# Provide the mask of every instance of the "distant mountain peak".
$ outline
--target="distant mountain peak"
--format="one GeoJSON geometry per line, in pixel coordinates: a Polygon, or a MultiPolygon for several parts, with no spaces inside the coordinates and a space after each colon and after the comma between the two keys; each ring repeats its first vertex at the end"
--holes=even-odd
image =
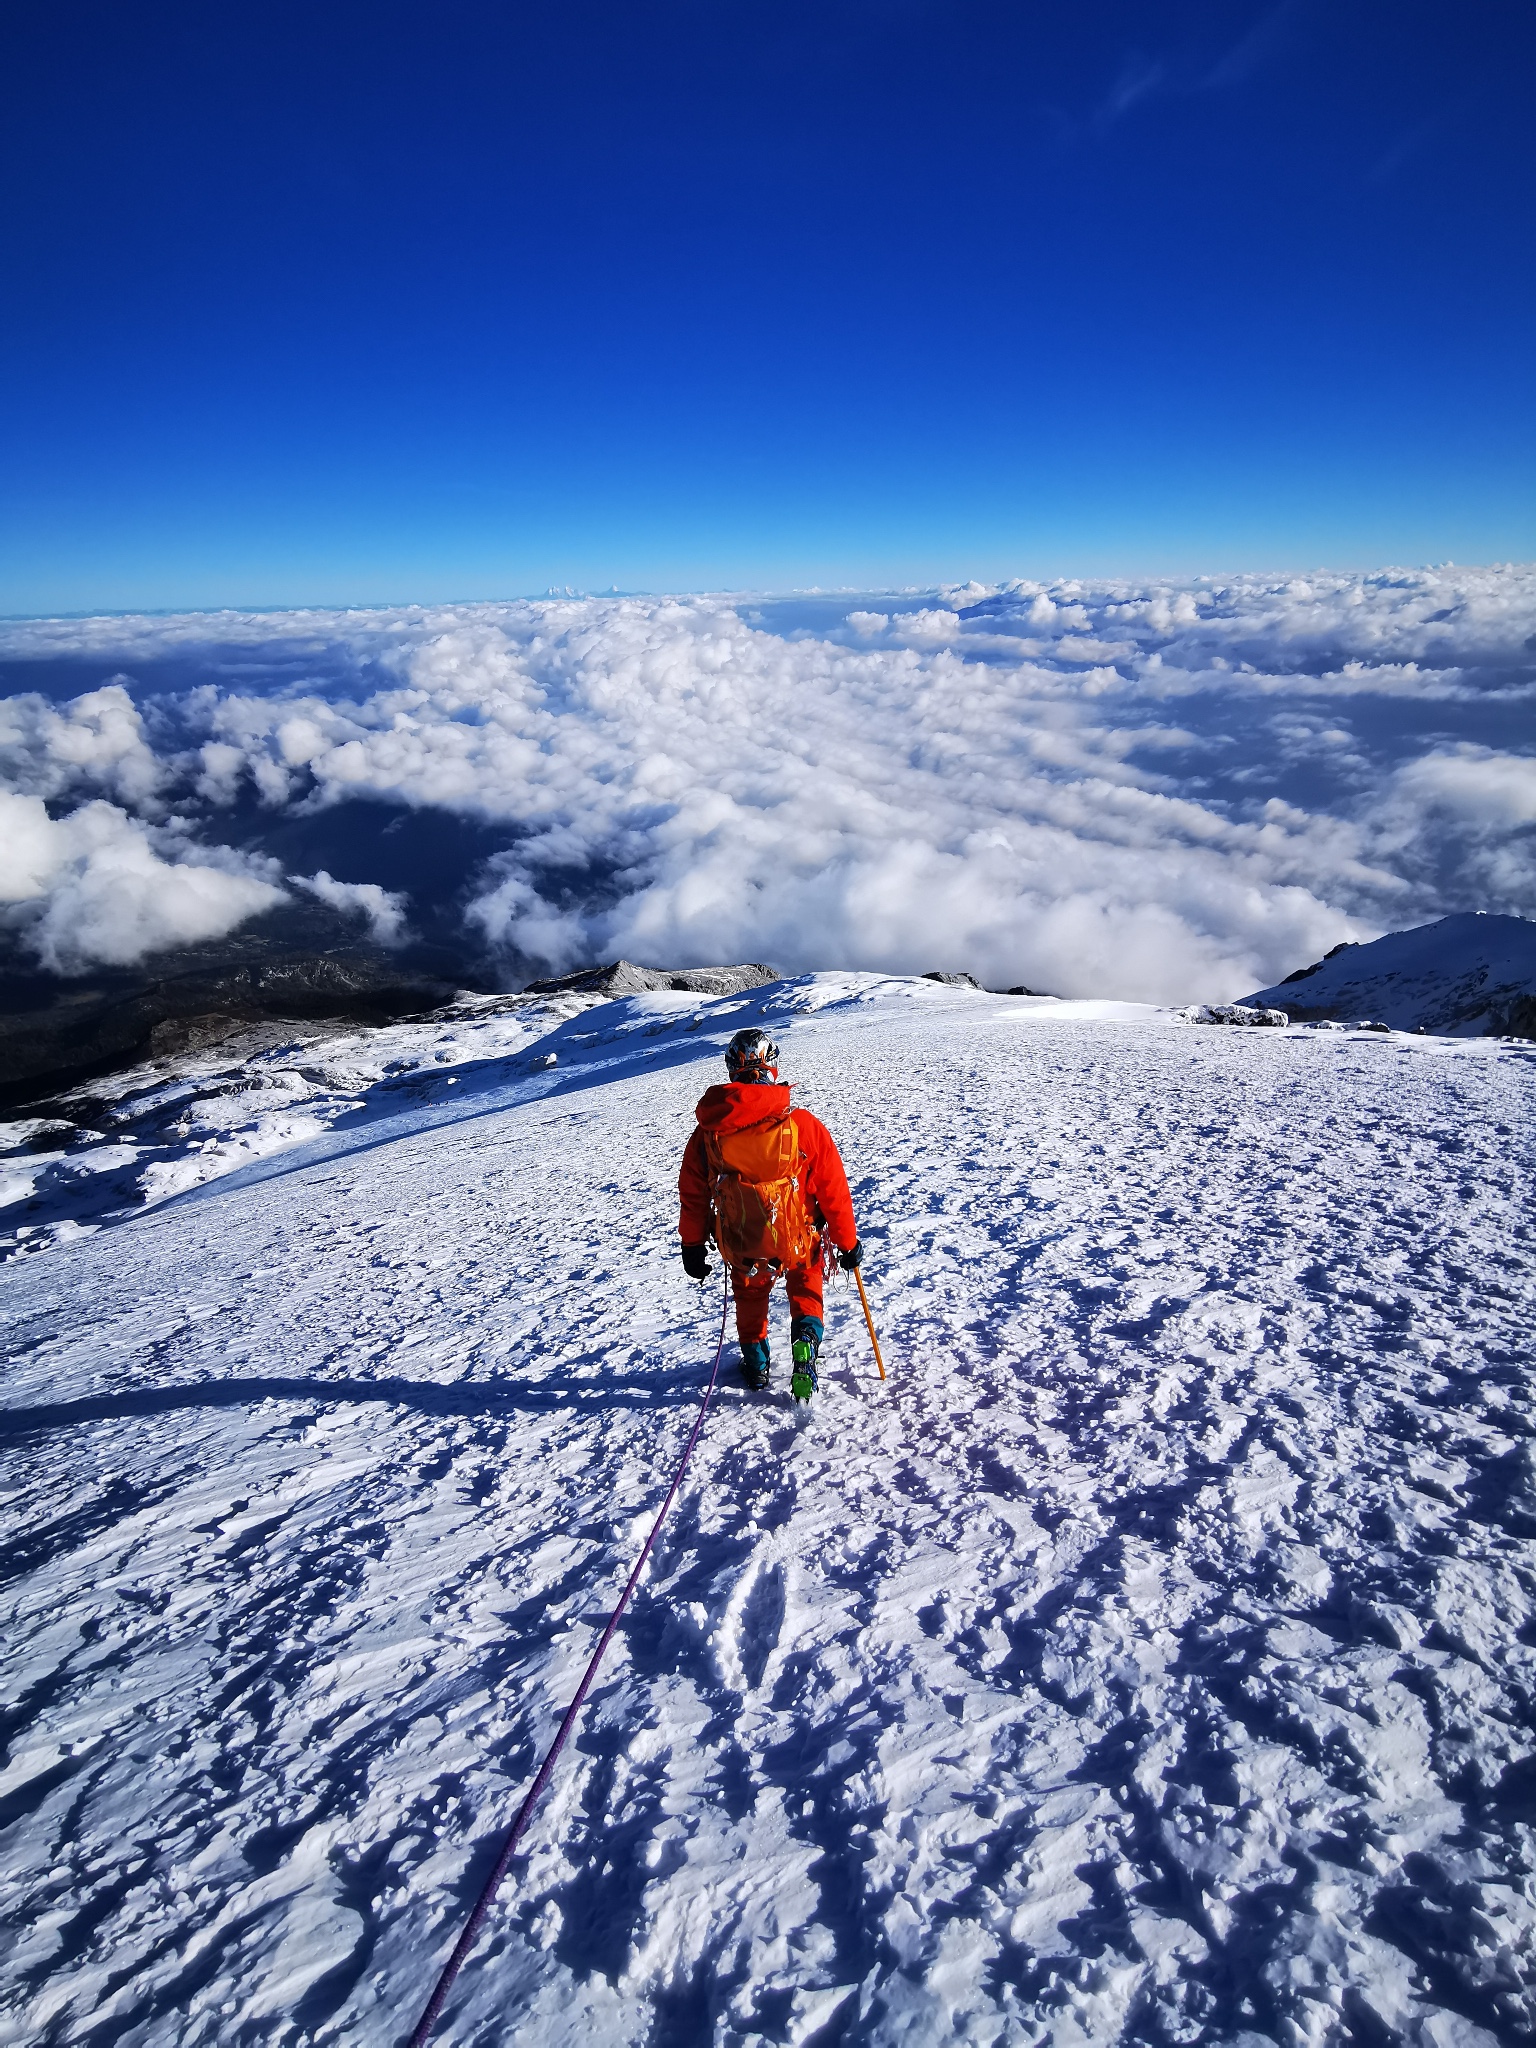
{"type": "Polygon", "coordinates": [[[1536,1039],[1536,921],[1494,913],[1459,913],[1369,942],[1343,942],[1316,962],[1241,1000],[1247,1005],[1284,1007],[1296,1021],[1352,1021],[1369,1016],[1395,1028],[1455,1036],[1511,1036],[1536,1039]]]}

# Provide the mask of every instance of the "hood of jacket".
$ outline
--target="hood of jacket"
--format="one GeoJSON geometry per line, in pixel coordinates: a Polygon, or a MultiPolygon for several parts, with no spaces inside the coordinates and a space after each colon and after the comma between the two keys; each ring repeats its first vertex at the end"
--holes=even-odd
{"type": "Polygon", "coordinates": [[[696,1113],[698,1124],[704,1129],[721,1135],[740,1130],[781,1115],[790,1108],[791,1088],[785,1083],[726,1083],[711,1086],[698,1103],[696,1113]]]}

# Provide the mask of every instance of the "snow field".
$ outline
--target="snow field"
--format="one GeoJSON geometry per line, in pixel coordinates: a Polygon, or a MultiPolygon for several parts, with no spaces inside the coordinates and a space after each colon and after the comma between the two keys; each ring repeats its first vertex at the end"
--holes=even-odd
{"type": "Polygon", "coordinates": [[[1534,1058],[1509,1045],[1182,1026],[1145,1010],[1031,1004],[843,974],[716,1002],[639,997],[561,1023],[551,1073],[492,1059],[435,1093],[7,1269],[4,1843],[8,2043],[377,2043],[406,2034],[573,1689],[675,1467],[719,1327],[717,1280],[697,1291],[675,1260],[674,1176],[695,1101],[730,1030],[764,1015],[848,1161],[890,1381],[878,1384],[852,1284],[831,1291],[822,1395],[802,1422],[787,1398],[787,1309],[776,1300],[774,1394],[724,1387],[641,1589],[439,2036],[448,2044],[1212,2041],[1480,2043],[1523,2038],[1536,2011],[1531,1708],[1536,1492],[1530,1395],[1534,1058]]]}

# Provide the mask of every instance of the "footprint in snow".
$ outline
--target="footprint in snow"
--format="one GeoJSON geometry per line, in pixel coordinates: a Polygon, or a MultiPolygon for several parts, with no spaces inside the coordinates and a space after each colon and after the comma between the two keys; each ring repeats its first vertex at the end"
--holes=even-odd
{"type": "Polygon", "coordinates": [[[760,1690],[770,1661],[782,1635],[787,1608],[785,1573],[781,1562],[764,1563],[761,1552],[750,1561],[730,1597],[716,1635],[715,1654],[721,1682],[727,1689],[745,1696],[760,1690]]]}

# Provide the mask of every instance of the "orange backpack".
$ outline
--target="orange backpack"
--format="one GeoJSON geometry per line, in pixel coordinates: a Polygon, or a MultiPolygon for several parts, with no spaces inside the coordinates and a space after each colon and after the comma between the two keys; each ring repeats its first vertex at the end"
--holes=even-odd
{"type": "Polygon", "coordinates": [[[715,1240],[728,1266],[748,1268],[762,1261],[786,1268],[802,1268],[811,1261],[818,1237],[799,1184],[801,1156],[792,1110],[786,1109],[750,1126],[721,1135],[705,1129],[704,1140],[710,1168],[715,1240]]]}

